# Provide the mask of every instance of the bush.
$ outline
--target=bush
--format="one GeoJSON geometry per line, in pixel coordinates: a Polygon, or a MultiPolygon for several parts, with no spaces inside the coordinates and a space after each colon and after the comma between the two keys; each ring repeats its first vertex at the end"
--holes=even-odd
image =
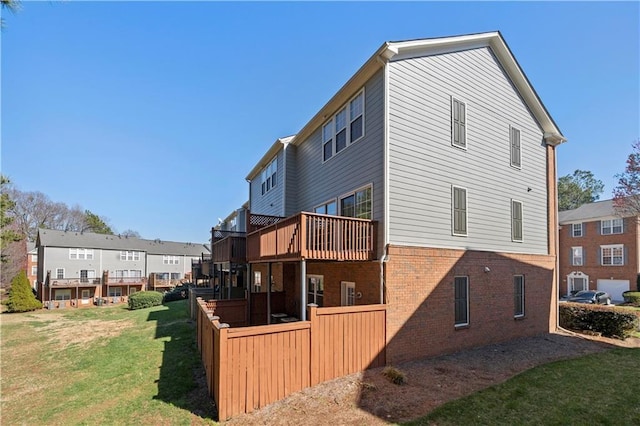
{"type": "Polygon", "coordinates": [[[637,315],[633,311],[616,308],[603,307],[595,305],[578,304],[570,303],[564,303],[560,305],[560,326],[564,328],[581,331],[591,331],[600,333],[607,337],[614,337],[624,339],[630,336],[634,331],[638,329],[640,320],[637,315]]]}
{"type": "Polygon", "coordinates": [[[623,297],[625,301],[626,302],[631,304],[635,306],[640,306],[640,291],[635,292],[631,291],[627,291],[623,293],[623,297]]]}
{"type": "Polygon", "coordinates": [[[406,383],[406,377],[405,373],[398,369],[392,366],[388,366],[383,369],[382,374],[384,376],[393,383],[397,385],[402,385],[406,383]]]}
{"type": "Polygon", "coordinates": [[[142,309],[151,307],[161,305],[163,300],[163,296],[162,293],[155,291],[141,291],[130,295],[128,299],[128,308],[131,310],[142,309]]]}
{"type": "Polygon", "coordinates": [[[8,312],[24,312],[31,311],[42,308],[42,304],[34,295],[25,271],[21,271],[12,281],[7,300],[6,305],[8,312]]]}

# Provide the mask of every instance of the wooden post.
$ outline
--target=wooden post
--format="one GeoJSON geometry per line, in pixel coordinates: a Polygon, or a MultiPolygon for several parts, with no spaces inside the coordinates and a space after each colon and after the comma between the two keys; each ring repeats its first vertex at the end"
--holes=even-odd
{"type": "MultiPolygon", "coordinates": [[[[309,368],[310,374],[310,386],[313,386],[319,383],[319,375],[320,357],[318,345],[319,341],[318,319],[317,314],[318,305],[314,304],[308,304],[309,311],[310,329],[310,364],[309,368]]],[[[306,305],[303,309],[306,311],[306,305]]]]}
{"type": "Polygon", "coordinates": [[[270,261],[268,264],[267,289],[267,324],[271,324],[271,290],[272,282],[271,278],[272,272],[272,264],[270,261]]]}
{"type": "Polygon", "coordinates": [[[307,294],[307,290],[306,267],[306,262],[304,258],[301,261],[300,273],[301,271],[301,288],[300,286],[301,293],[300,297],[301,305],[300,320],[305,321],[306,319],[307,294]]]}

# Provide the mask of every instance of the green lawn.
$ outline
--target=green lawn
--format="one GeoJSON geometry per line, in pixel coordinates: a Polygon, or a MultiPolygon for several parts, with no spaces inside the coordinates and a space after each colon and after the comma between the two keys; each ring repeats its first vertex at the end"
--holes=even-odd
{"type": "Polygon", "coordinates": [[[619,425],[640,425],[640,350],[620,348],[603,353],[566,361],[550,363],[525,372],[500,385],[494,386],[469,396],[443,405],[425,417],[406,425],[619,425]]]}
{"type": "Polygon", "coordinates": [[[179,301],[155,308],[131,311],[122,306],[87,309],[71,309],[2,315],[1,334],[2,397],[1,402],[2,424],[153,424],[190,425],[213,424],[215,410],[211,401],[196,381],[203,373],[195,342],[195,326],[188,318],[186,301],[179,301]]]}

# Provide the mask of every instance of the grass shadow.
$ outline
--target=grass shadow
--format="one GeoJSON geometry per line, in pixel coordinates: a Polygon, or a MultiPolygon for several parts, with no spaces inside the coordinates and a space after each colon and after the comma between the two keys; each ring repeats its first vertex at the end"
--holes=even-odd
{"type": "Polygon", "coordinates": [[[208,394],[205,375],[198,352],[196,342],[195,323],[189,318],[187,300],[182,300],[164,304],[165,309],[150,312],[147,321],[156,321],[156,332],[155,339],[164,339],[164,348],[158,381],[158,393],[154,398],[184,409],[199,417],[212,420],[217,418],[217,412],[213,400],[208,394]]]}

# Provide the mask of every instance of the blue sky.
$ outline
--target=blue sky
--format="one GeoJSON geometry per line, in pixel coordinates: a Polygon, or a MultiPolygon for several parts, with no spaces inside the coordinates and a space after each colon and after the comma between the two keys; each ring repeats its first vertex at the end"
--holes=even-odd
{"type": "Polygon", "coordinates": [[[4,14],[7,26],[2,34],[2,155],[1,168],[22,191],[42,191],[55,201],[76,204],[108,218],[115,230],[135,229],[145,238],[206,243],[211,227],[248,199],[247,174],[277,138],[298,132],[383,42],[499,30],[561,130],[570,141],[558,150],[558,172],[561,177],[577,169],[590,170],[606,184],[602,199],[610,198],[617,173],[622,172],[633,141],[640,136],[640,23],[639,2],[495,2],[319,3],[133,2],[25,2],[17,15],[4,14]]]}

